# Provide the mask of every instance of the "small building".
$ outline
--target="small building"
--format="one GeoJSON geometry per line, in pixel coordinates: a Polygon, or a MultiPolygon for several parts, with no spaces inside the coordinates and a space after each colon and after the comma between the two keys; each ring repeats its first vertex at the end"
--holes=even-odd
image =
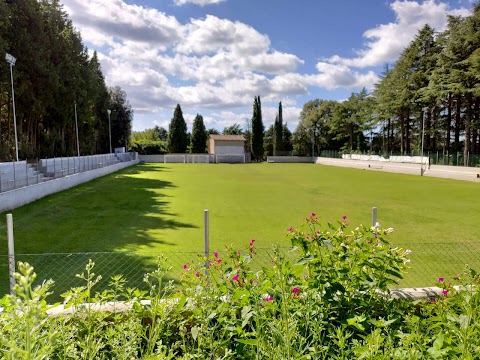
{"type": "Polygon", "coordinates": [[[208,144],[208,153],[212,155],[245,155],[245,137],[242,135],[209,135],[208,144]]]}

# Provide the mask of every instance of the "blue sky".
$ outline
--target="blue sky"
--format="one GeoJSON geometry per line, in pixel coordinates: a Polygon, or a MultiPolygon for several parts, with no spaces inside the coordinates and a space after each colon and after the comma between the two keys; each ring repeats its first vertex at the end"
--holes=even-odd
{"type": "Polygon", "coordinates": [[[314,98],[342,100],[365,87],[371,90],[386,63],[392,64],[422,26],[428,23],[438,31],[445,30],[447,15],[468,15],[473,4],[472,0],[417,1],[391,0],[160,0],[62,0],[64,6],[89,49],[97,51],[108,86],[122,86],[134,110],[133,130],[138,131],[158,125],[167,128],[177,103],[181,104],[189,129],[196,114],[202,114],[207,127],[220,130],[235,123],[244,126],[246,119],[251,118],[253,97],[261,95],[263,117],[266,128],[273,123],[279,104],[282,100],[284,119],[294,131],[303,103],[314,98]]]}

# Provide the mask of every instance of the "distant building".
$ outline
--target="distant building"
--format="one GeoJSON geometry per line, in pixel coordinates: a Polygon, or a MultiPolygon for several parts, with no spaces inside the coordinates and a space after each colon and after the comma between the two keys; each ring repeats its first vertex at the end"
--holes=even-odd
{"type": "Polygon", "coordinates": [[[208,153],[214,155],[245,155],[245,137],[242,135],[209,135],[208,144],[208,153]]]}

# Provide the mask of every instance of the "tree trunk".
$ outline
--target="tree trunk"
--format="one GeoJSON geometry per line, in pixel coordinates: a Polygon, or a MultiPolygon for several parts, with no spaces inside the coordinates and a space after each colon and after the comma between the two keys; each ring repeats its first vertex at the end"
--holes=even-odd
{"type": "Polygon", "coordinates": [[[430,151],[431,149],[431,127],[432,115],[432,111],[427,111],[425,122],[425,127],[424,131],[425,139],[425,149],[426,151],[430,151]]]}
{"type": "Polygon", "coordinates": [[[452,110],[452,98],[451,94],[449,94],[448,99],[447,111],[446,124],[446,132],[444,150],[445,148],[446,153],[449,153],[450,149],[451,131],[452,110]]]}
{"type": "Polygon", "coordinates": [[[405,135],[406,141],[406,152],[408,155],[411,151],[411,147],[410,130],[410,111],[407,111],[406,122],[406,131],[405,135]]]}
{"type": "Polygon", "coordinates": [[[400,117],[400,151],[401,155],[404,155],[404,150],[405,150],[404,146],[405,140],[405,123],[404,114],[402,113],[400,117]]]}
{"type": "Polygon", "coordinates": [[[455,135],[454,146],[454,151],[459,151],[460,149],[460,140],[461,116],[461,97],[459,94],[456,98],[456,102],[455,121],[455,132],[454,137],[455,135]]]}
{"type": "Polygon", "coordinates": [[[480,98],[477,97],[475,100],[474,109],[474,118],[473,116],[475,126],[474,135],[474,143],[472,147],[472,149],[476,154],[480,154],[480,128],[479,130],[480,124],[480,98]]]}
{"type": "Polygon", "coordinates": [[[472,96],[469,92],[466,97],[467,99],[467,104],[465,120],[465,129],[464,154],[464,166],[468,166],[468,162],[467,159],[470,151],[471,133],[472,111],[472,96]]]}

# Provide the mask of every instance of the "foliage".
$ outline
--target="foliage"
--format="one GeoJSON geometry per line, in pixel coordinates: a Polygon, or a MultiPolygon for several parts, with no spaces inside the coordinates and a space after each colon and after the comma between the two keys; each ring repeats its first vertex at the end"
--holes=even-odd
{"type": "Polygon", "coordinates": [[[130,137],[129,146],[129,150],[144,155],[159,154],[163,154],[167,152],[166,143],[167,135],[167,131],[163,128],[157,126],[152,129],[147,129],[143,131],[137,132],[133,132],[130,137]]]}
{"type": "Polygon", "coordinates": [[[339,102],[314,99],[305,103],[293,138],[295,154],[306,156],[312,154],[312,141],[316,154],[322,150],[371,151],[387,154],[393,152],[405,154],[420,153],[422,134],[424,134],[424,151],[429,152],[455,153],[463,150],[463,162],[467,167],[469,154],[480,154],[480,79],[478,75],[480,68],[480,39],[478,30],[480,26],[480,4],[476,2],[469,16],[449,16],[447,29],[439,34],[429,25],[423,26],[392,66],[387,65],[372,94],[367,94],[365,90],[352,94],[347,100],[339,102]]]}
{"type": "Polygon", "coordinates": [[[191,138],[191,153],[205,153],[207,144],[207,134],[205,126],[203,121],[203,117],[198,114],[194,120],[191,138]]]}
{"type": "Polygon", "coordinates": [[[126,97],[126,93],[119,87],[117,86],[109,89],[109,92],[111,100],[110,109],[112,110],[111,114],[112,138],[112,146],[113,148],[125,146],[128,150],[128,140],[131,134],[133,115],[133,111],[126,97]]]}
{"type": "Polygon", "coordinates": [[[171,153],[187,153],[187,147],[189,144],[187,132],[187,126],[185,121],[183,115],[181,108],[178,103],[174,111],[174,114],[169,126],[168,137],[168,151],[171,153]]]}
{"type": "MultiPolygon", "coordinates": [[[[131,111],[126,102],[121,102],[108,91],[96,52],[90,56],[82,41],[80,33],[76,30],[60,2],[55,0],[0,1],[0,49],[2,56],[7,52],[18,58],[13,70],[13,77],[15,92],[19,158],[47,157],[72,155],[77,153],[74,103],[77,107],[79,144],[81,154],[107,153],[109,149],[109,133],[107,109],[118,109],[118,122],[113,111],[112,144],[125,146],[130,131],[129,118],[131,111]]],[[[11,98],[10,72],[8,66],[0,66],[0,161],[13,160],[15,152],[15,144],[13,132],[13,112],[11,98]]],[[[124,101],[126,98],[125,93],[121,92],[124,101]]]]}
{"type": "Polygon", "coordinates": [[[281,154],[279,153],[283,150],[283,119],[282,108],[282,104],[280,101],[279,106],[278,113],[275,120],[274,125],[274,151],[275,155],[281,154]]]}
{"type": "Polygon", "coordinates": [[[162,141],[148,140],[140,140],[136,141],[132,141],[129,145],[129,151],[136,152],[141,155],[145,155],[164,154],[167,152],[166,142],[162,141]]]}
{"type": "Polygon", "coordinates": [[[243,131],[240,125],[241,124],[236,123],[228,127],[225,127],[223,131],[222,132],[223,135],[243,135],[243,131]]]}
{"type": "Polygon", "coordinates": [[[45,298],[52,284],[48,282],[31,289],[35,275],[31,266],[19,262],[15,288],[16,296],[8,295],[1,301],[0,320],[0,355],[6,359],[34,359],[51,358],[74,359],[154,359],[192,359],[196,358],[239,359],[441,359],[451,358],[473,359],[480,349],[480,314],[477,309],[480,304],[480,275],[468,267],[454,279],[460,286],[454,287],[442,277],[437,283],[443,290],[439,297],[428,302],[389,298],[389,286],[396,283],[406,268],[408,251],[390,245],[387,238],[393,229],[382,230],[379,226],[350,229],[345,215],[336,225],[329,223],[322,225],[317,215],[312,212],[301,229],[290,227],[288,231],[293,247],[288,255],[273,248],[270,264],[260,269],[254,269],[251,262],[256,255],[255,240],[251,241],[246,249],[240,251],[230,248],[193,263],[184,264],[181,287],[164,278],[173,269],[164,267],[166,259],[161,256],[157,262],[157,269],[144,276],[148,291],[125,288],[123,276],[112,276],[109,288],[101,292],[94,290],[101,278],[94,273],[94,263],[90,260],[82,274],[76,275],[84,284],[64,293],[64,308],[70,311],[69,315],[47,316],[45,298]],[[115,311],[99,311],[97,306],[108,303],[115,311]]]}
{"type": "Polygon", "coordinates": [[[262,161],[264,154],[263,142],[264,132],[264,127],[262,119],[261,103],[260,96],[256,96],[254,99],[253,110],[253,114],[251,124],[251,146],[252,158],[256,161],[262,161]]]}

